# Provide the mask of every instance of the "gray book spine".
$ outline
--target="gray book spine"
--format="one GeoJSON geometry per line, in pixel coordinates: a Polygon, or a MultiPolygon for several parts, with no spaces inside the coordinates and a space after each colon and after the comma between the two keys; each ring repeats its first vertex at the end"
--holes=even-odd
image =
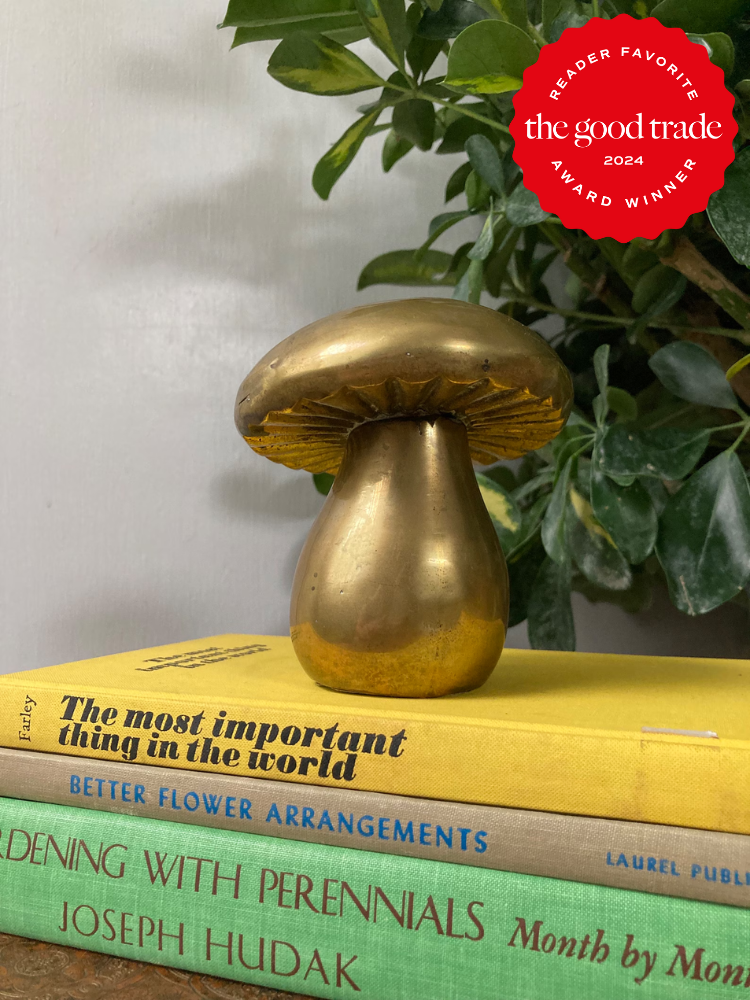
{"type": "Polygon", "coordinates": [[[750,908],[750,836],[640,823],[451,802],[183,770],[170,769],[0,748],[0,796],[66,805],[379,852],[397,854],[734,905],[750,908]]]}

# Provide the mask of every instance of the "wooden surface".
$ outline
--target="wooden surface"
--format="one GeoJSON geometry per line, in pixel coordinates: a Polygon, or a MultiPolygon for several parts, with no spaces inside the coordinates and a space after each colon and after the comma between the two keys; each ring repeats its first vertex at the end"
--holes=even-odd
{"type": "Polygon", "coordinates": [[[81,950],[0,934],[0,1000],[125,1000],[180,1000],[198,997],[207,1000],[312,1000],[301,995],[238,983],[205,975],[200,975],[81,950]]]}

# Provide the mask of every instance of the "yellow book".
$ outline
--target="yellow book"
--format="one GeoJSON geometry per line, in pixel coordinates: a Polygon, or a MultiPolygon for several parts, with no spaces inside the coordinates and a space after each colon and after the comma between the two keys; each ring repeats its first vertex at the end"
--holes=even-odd
{"type": "Polygon", "coordinates": [[[667,824],[749,834],[750,822],[750,666],[742,661],[506,650],[490,680],[480,690],[434,700],[393,699],[336,693],[317,686],[300,668],[288,638],[240,635],[227,635],[0,676],[0,745],[38,751],[434,798],[667,824]]]}

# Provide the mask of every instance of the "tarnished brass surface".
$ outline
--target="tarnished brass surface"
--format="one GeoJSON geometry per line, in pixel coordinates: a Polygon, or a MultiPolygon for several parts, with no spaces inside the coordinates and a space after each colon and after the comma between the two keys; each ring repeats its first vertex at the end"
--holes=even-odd
{"type": "Polygon", "coordinates": [[[488,464],[542,447],[561,430],[572,404],[572,384],[565,366],[541,336],[499,312],[462,301],[420,298],[359,307],[317,321],[284,340],[258,362],[242,384],[235,405],[236,426],[254,451],[297,470],[338,473],[333,488],[305,544],[294,579],[290,632],[298,658],[318,683],[341,691],[410,697],[430,697],[477,687],[489,676],[502,650],[508,616],[508,582],[503,555],[477,485],[471,461],[488,464]]]}
{"type": "Polygon", "coordinates": [[[537,333],[495,310],[458,301],[423,298],[358,307],[315,322],[282,341],[258,363],[239,389],[235,411],[237,426],[251,447],[271,460],[313,472],[337,472],[350,431],[366,421],[398,417],[421,418],[445,414],[465,423],[472,460],[484,464],[519,456],[544,445],[559,432],[569,412],[572,396],[571,378],[555,353],[537,333]]]}
{"type": "Polygon", "coordinates": [[[431,420],[381,420],[364,424],[350,433],[338,476],[301,554],[294,582],[291,609],[291,635],[296,654],[309,674],[320,684],[343,691],[410,697],[430,697],[473,688],[485,682],[502,651],[508,614],[507,573],[501,548],[480,494],[471,463],[466,426],[456,420],[442,417],[431,420]]]}

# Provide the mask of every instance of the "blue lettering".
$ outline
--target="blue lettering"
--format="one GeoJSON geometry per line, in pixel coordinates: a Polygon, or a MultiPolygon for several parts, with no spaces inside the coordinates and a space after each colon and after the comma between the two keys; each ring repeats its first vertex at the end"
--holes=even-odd
{"type": "Polygon", "coordinates": [[[693,863],[691,866],[691,878],[694,879],[700,874],[701,870],[701,865],[693,863]]]}
{"type": "Polygon", "coordinates": [[[486,831],[477,831],[475,834],[475,841],[476,845],[475,850],[478,853],[484,853],[487,848],[486,838],[488,835],[486,831]]]}
{"type": "Polygon", "coordinates": [[[435,847],[440,847],[441,838],[448,848],[452,848],[453,832],[453,828],[449,826],[447,833],[443,829],[441,826],[436,824],[436,830],[435,847]]]}
{"type": "Polygon", "coordinates": [[[656,864],[656,859],[650,856],[647,860],[647,871],[655,873],[657,871],[656,864]]]}
{"type": "Polygon", "coordinates": [[[203,793],[202,797],[206,813],[210,815],[217,815],[223,798],[221,795],[217,796],[216,795],[203,793]]]}
{"type": "Polygon", "coordinates": [[[162,786],[159,790],[159,804],[160,808],[163,808],[168,796],[170,789],[166,787],[162,786]]]}
{"type": "Polygon", "coordinates": [[[296,817],[299,810],[296,805],[288,804],[286,808],[286,825],[292,825],[296,827],[299,825],[296,817]]]}
{"type": "Polygon", "coordinates": [[[676,864],[673,860],[671,862],[670,869],[671,867],[670,873],[672,876],[676,876],[679,877],[680,875],[676,868],[676,864]]]}
{"type": "Polygon", "coordinates": [[[431,846],[431,839],[430,841],[431,834],[427,831],[431,830],[432,824],[426,823],[420,823],[419,844],[426,846],[431,846]]]}
{"type": "Polygon", "coordinates": [[[712,870],[712,875],[709,875],[709,870],[707,866],[704,866],[704,875],[706,880],[717,882],[717,870],[714,866],[712,870]]]}
{"type": "Polygon", "coordinates": [[[93,793],[91,792],[92,784],[92,779],[89,777],[84,777],[83,786],[83,795],[86,796],[91,797],[93,793]]]}
{"type": "Polygon", "coordinates": [[[239,818],[242,819],[252,820],[252,817],[250,813],[251,806],[252,804],[250,800],[241,797],[240,802],[240,813],[239,818]]]}
{"type": "Polygon", "coordinates": [[[606,860],[606,864],[609,866],[614,866],[614,862],[612,862],[611,857],[611,851],[608,851],[607,854],[606,860]]]}
{"type": "Polygon", "coordinates": [[[414,843],[414,833],[412,821],[408,821],[403,828],[400,821],[397,817],[394,824],[393,838],[394,842],[400,840],[405,843],[407,836],[408,836],[410,843],[414,843]]]}
{"type": "Polygon", "coordinates": [[[80,777],[77,775],[71,774],[70,779],[70,794],[80,794],[80,777]]]}
{"type": "Polygon", "coordinates": [[[632,858],[632,865],[633,869],[639,870],[643,870],[644,866],[644,861],[643,856],[635,856],[635,854],[632,858]]]}
{"type": "Polygon", "coordinates": [[[177,804],[176,793],[176,789],[172,789],[172,794],[171,809],[181,811],[182,807],[177,804]]]}
{"type": "Polygon", "coordinates": [[[134,801],[138,803],[145,804],[145,786],[138,784],[134,785],[134,801]]]}
{"type": "Polygon", "coordinates": [[[720,871],[720,876],[722,884],[729,884],[731,881],[731,874],[729,869],[723,868],[720,871]]]}
{"type": "Polygon", "coordinates": [[[373,818],[371,815],[361,816],[357,823],[357,831],[364,837],[369,837],[373,835],[374,829],[372,824],[373,818]],[[367,826],[363,829],[362,824],[366,821],[368,821],[367,826]]]}
{"type": "Polygon", "coordinates": [[[659,872],[662,874],[668,874],[668,859],[660,859],[659,866],[659,872]]]}
{"type": "Polygon", "coordinates": [[[461,850],[464,851],[467,849],[467,837],[471,830],[470,828],[457,828],[461,836],[461,850]]]}
{"type": "Polygon", "coordinates": [[[234,819],[235,815],[234,803],[236,802],[236,797],[231,796],[227,796],[225,800],[225,815],[234,819]]]}
{"type": "Polygon", "coordinates": [[[271,806],[265,821],[268,823],[273,819],[276,820],[279,825],[282,825],[282,819],[280,814],[276,803],[274,802],[271,806]]]}
{"type": "Polygon", "coordinates": [[[327,809],[325,809],[322,814],[319,822],[317,828],[319,830],[325,827],[331,832],[335,832],[329,813],[327,809]]]}
{"type": "Polygon", "coordinates": [[[390,822],[390,818],[380,817],[378,821],[378,835],[379,839],[384,840],[390,840],[390,837],[388,835],[388,826],[390,822]]]}
{"type": "Polygon", "coordinates": [[[184,806],[187,810],[192,812],[198,810],[200,804],[200,800],[198,794],[192,791],[185,794],[183,801],[184,806]],[[189,800],[193,802],[192,806],[189,800]]]}
{"type": "Polygon", "coordinates": [[[353,818],[353,814],[350,813],[349,820],[347,823],[345,816],[340,811],[338,814],[338,832],[341,833],[342,831],[342,826],[344,826],[350,834],[353,834],[353,827],[354,823],[353,818]]]}
{"type": "Polygon", "coordinates": [[[131,801],[129,791],[132,783],[128,782],[122,782],[121,787],[122,801],[127,802],[131,801]]]}
{"type": "Polygon", "coordinates": [[[628,863],[624,853],[620,853],[617,861],[616,866],[623,866],[629,868],[628,863]]]}
{"type": "Polygon", "coordinates": [[[308,827],[314,830],[313,816],[314,818],[314,808],[310,807],[303,807],[302,812],[302,827],[308,827]]]}

